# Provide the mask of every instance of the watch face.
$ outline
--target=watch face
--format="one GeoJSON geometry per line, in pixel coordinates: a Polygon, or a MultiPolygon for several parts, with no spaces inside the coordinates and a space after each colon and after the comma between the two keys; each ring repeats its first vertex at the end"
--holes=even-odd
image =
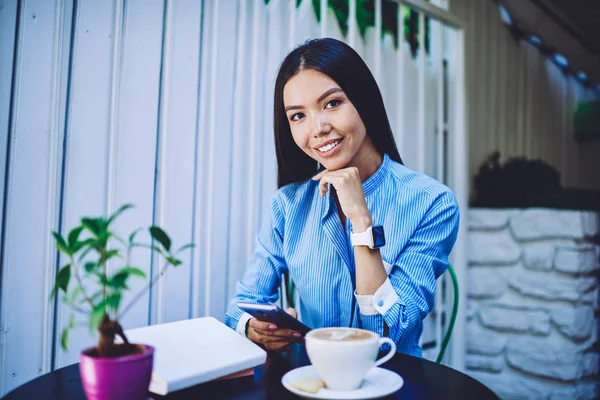
{"type": "Polygon", "coordinates": [[[374,244],[373,248],[377,249],[383,247],[385,244],[385,238],[384,233],[383,226],[373,226],[372,228],[373,236],[373,240],[374,244]]]}

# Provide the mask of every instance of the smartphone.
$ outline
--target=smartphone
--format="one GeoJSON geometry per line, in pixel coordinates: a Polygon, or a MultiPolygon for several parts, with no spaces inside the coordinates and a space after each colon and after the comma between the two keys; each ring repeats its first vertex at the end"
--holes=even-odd
{"type": "Polygon", "coordinates": [[[269,322],[275,324],[278,328],[291,329],[298,332],[303,336],[310,331],[310,328],[305,325],[295,318],[286,313],[286,312],[277,306],[273,305],[256,304],[246,303],[238,303],[237,306],[254,317],[261,321],[269,322]]]}

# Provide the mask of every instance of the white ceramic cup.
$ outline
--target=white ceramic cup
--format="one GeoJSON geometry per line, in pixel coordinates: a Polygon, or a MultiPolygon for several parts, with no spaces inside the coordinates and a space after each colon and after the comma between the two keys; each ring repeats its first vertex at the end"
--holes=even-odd
{"type": "Polygon", "coordinates": [[[358,388],[369,370],[389,360],[396,352],[396,345],[390,338],[380,338],[376,333],[366,330],[351,328],[318,328],[310,331],[305,337],[306,348],[309,359],[328,389],[337,390],[353,390],[358,388]],[[384,343],[390,344],[391,349],[384,357],[376,361],[379,350],[384,343]],[[362,336],[365,338],[353,340],[348,339],[362,336]],[[333,338],[325,339],[319,336],[329,336],[333,338]]]}

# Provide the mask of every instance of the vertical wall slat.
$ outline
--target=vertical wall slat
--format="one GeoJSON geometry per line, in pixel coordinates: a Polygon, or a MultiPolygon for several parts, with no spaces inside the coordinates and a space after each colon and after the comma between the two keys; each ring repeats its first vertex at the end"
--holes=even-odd
{"type": "Polygon", "coordinates": [[[320,37],[326,37],[328,33],[328,19],[327,17],[328,11],[327,12],[328,4],[327,0],[320,0],[320,37]]]}
{"type": "MultiPolygon", "coordinates": [[[[426,168],[426,120],[427,116],[426,107],[426,72],[427,74],[425,43],[425,34],[419,34],[419,46],[417,58],[418,77],[417,96],[418,100],[417,119],[417,131],[416,135],[417,147],[417,163],[415,167],[416,170],[424,173],[426,168]]],[[[424,13],[419,13],[419,26],[421,30],[424,30],[425,22],[424,13]]]]}
{"type": "MultiPolygon", "coordinates": [[[[57,21],[63,17],[63,2],[21,3],[18,8],[9,3],[0,20],[13,30],[7,34],[14,39],[15,58],[10,57],[12,76],[12,87],[7,94],[2,93],[3,109],[10,112],[4,122],[10,136],[7,166],[2,253],[2,318],[0,339],[2,363],[0,392],[5,393],[46,371],[49,367],[51,347],[51,309],[47,296],[54,267],[53,243],[49,237],[56,217],[56,190],[60,155],[61,133],[59,129],[61,106],[60,93],[63,89],[63,39],[57,21]],[[32,187],[37,193],[32,195],[32,187]]],[[[10,79],[3,75],[3,89],[11,87],[5,79],[10,79]]]]}
{"type": "MultiPolygon", "coordinates": [[[[235,93],[240,94],[234,97],[232,115],[233,122],[232,133],[232,159],[230,175],[230,182],[231,198],[236,199],[241,199],[245,197],[250,183],[247,174],[247,165],[249,158],[248,151],[248,130],[246,110],[250,107],[249,91],[250,87],[248,76],[249,72],[249,66],[252,55],[250,45],[252,38],[252,6],[245,0],[239,0],[239,16],[237,30],[235,76],[235,93]]],[[[246,243],[247,237],[246,231],[247,217],[247,210],[245,202],[232,201],[229,208],[228,241],[228,283],[226,293],[228,298],[232,298],[235,293],[235,287],[237,282],[243,274],[247,263],[246,243]]],[[[295,13],[295,1],[288,3],[292,5],[290,13],[295,13]]],[[[291,32],[289,46],[294,45],[291,32]]],[[[292,24],[291,17],[289,23],[292,24]]]]}
{"type": "Polygon", "coordinates": [[[375,0],[375,34],[374,51],[375,55],[374,60],[374,75],[377,82],[381,85],[381,73],[382,43],[382,26],[383,22],[382,7],[382,0],[375,0]]]}
{"type": "MultiPolygon", "coordinates": [[[[257,117],[258,111],[259,67],[260,40],[261,8],[262,7],[261,0],[254,0],[253,7],[252,55],[251,70],[250,105],[250,113],[249,117],[250,121],[248,140],[249,140],[249,149],[248,182],[254,182],[257,172],[258,157],[256,157],[258,136],[258,122],[257,117]]],[[[253,211],[257,210],[260,206],[256,204],[255,196],[257,192],[254,185],[250,184],[248,188],[248,200],[247,228],[247,236],[246,259],[249,260],[254,249],[253,248],[255,233],[256,219],[253,211]]]]}
{"type": "MultiPolygon", "coordinates": [[[[174,25],[173,18],[173,12],[174,2],[171,0],[166,0],[165,4],[162,49],[161,70],[160,97],[158,116],[157,163],[155,186],[154,222],[160,226],[164,225],[165,220],[166,200],[167,192],[166,188],[167,178],[168,131],[167,123],[170,111],[169,102],[171,82],[169,78],[171,66],[170,59],[172,52],[172,41],[174,25]]],[[[156,307],[151,311],[151,315],[156,317],[155,322],[161,324],[164,318],[165,279],[161,278],[156,285],[155,300],[154,298],[151,305],[156,307]]],[[[153,274],[159,273],[162,269],[164,264],[160,257],[156,255],[153,258],[153,274]]]]}
{"type": "MultiPolygon", "coordinates": [[[[112,63],[115,15],[115,3],[106,3],[78,2],[72,50],[72,61],[69,117],[66,129],[68,138],[66,152],[64,193],[62,221],[63,234],[79,223],[82,216],[106,215],[107,183],[111,99],[112,79],[112,63]]],[[[95,334],[91,335],[86,328],[72,330],[69,352],[58,351],[57,356],[57,367],[61,367],[78,361],[80,349],[95,345],[95,334]]],[[[58,333],[67,325],[70,311],[62,302],[58,308],[58,333]]],[[[95,288],[90,285],[86,288],[91,296],[95,288]]],[[[61,266],[67,261],[61,257],[61,266]]]]}
{"type": "MultiPolygon", "coordinates": [[[[115,222],[114,228],[122,237],[126,237],[136,228],[149,226],[153,220],[153,208],[157,129],[159,106],[160,79],[164,6],[164,0],[128,0],[124,3],[120,50],[120,59],[118,66],[120,73],[118,87],[114,88],[113,97],[118,97],[118,106],[114,106],[114,163],[112,191],[110,208],[115,208],[127,203],[133,204],[134,208],[123,213],[115,222]]],[[[146,291],[128,311],[122,321],[122,325],[129,329],[147,325],[150,321],[150,294],[146,291]]],[[[152,274],[150,253],[144,249],[135,249],[131,255],[131,264],[143,270],[149,278],[152,274]]],[[[121,304],[124,310],[138,293],[145,288],[147,281],[132,276],[127,283],[130,290],[125,292],[121,304]]],[[[138,234],[137,241],[150,244],[150,238],[146,230],[138,234]]]]}
{"type": "MultiPolygon", "coordinates": [[[[198,71],[199,67],[201,3],[195,0],[180,0],[175,2],[169,2],[166,41],[163,60],[163,82],[160,148],[158,150],[161,162],[158,172],[160,179],[160,201],[156,219],[167,231],[171,237],[174,250],[192,241],[192,222],[194,193],[195,155],[194,148],[189,144],[194,143],[198,104],[198,71]]],[[[176,256],[182,260],[182,265],[170,268],[161,279],[161,297],[158,303],[160,322],[170,322],[189,318],[191,311],[190,306],[192,266],[191,252],[188,250],[176,256]]],[[[224,131],[219,140],[226,146],[226,135],[224,131]]],[[[155,267],[162,268],[163,260],[159,265],[155,263],[155,267]]]]}
{"type": "Polygon", "coordinates": [[[348,28],[348,43],[351,47],[355,48],[356,44],[357,28],[356,16],[357,10],[356,8],[357,4],[357,0],[349,0],[348,28]]]}
{"type": "Polygon", "coordinates": [[[405,70],[404,61],[405,57],[404,52],[405,52],[404,35],[404,29],[403,6],[400,2],[398,8],[397,22],[398,30],[397,34],[398,38],[397,61],[397,72],[396,76],[397,81],[396,92],[396,133],[395,137],[401,157],[404,159],[405,143],[404,139],[406,134],[404,128],[404,88],[405,70]]]}

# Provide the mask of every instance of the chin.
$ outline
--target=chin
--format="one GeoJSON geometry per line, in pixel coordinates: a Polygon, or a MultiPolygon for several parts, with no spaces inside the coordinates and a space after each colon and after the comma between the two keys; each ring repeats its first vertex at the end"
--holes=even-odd
{"type": "Polygon", "coordinates": [[[332,170],[330,171],[342,169],[349,163],[345,160],[340,158],[341,159],[331,160],[325,160],[321,161],[321,165],[322,165],[328,170],[332,170]]]}

